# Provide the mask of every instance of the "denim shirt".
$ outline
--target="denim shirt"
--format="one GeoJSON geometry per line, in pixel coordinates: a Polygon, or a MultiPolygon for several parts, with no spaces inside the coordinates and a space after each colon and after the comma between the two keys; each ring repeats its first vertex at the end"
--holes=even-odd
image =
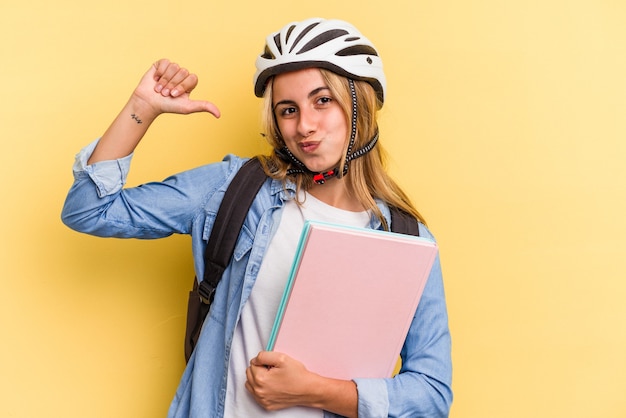
{"type": "MultiPolygon", "coordinates": [[[[191,235],[196,277],[203,277],[203,254],[218,209],[228,184],[245,160],[229,154],[221,162],[205,165],[167,178],[161,182],[147,183],[137,187],[124,188],[132,154],[124,158],[87,165],[87,161],[97,142],[93,142],[78,153],[74,167],[74,183],[69,192],[62,213],[63,222],[74,230],[98,236],[110,237],[152,239],[165,237],[175,233],[191,235]]],[[[279,181],[267,179],[248,212],[234,252],[233,260],[224,273],[195,351],[189,361],[169,410],[168,417],[210,417],[223,417],[229,356],[234,331],[242,309],[252,291],[265,251],[278,224],[284,203],[295,195],[293,184],[284,185],[279,181]]],[[[392,378],[370,379],[354,379],[358,392],[358,414],[359,418],[390,417],[447,417],[452,400],[450,338],[440,263],[437,256],[401,352],[402,366],[399,374],[392,378]]],[[[389,210],[385,204],[377,202],[389,223],[389,210]]],[[[434,239],[424,225],[420,225],[420,235],[434,239]]],[[[373,216],[370,227],[380,229],[380,222],[373,216]]],[[[326,418],[335,414],[325,413],[326,418]]]]}

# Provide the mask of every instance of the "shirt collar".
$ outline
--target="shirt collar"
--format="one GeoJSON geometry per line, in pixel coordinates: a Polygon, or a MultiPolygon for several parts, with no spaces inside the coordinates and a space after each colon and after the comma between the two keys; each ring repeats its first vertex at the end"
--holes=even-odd
{"type": "MultiPolygon", "coordinates": [[[[295,198],[296,194],[296,186],[294,182],[288,179],[283,183],[281,180],[271,179],[270,192],[272,196],[279,195],[280,199],[284,202],[295,198]]],[[[389,208],[387,204],[379,198],[375,198],[375,201],[386,221],[388,225],[391,225],[391,216],[389,208]]],[[[370,227],[373,229],[382,229],[382,222],[376,216],[372,215],[370,222],[370,227]]]]}

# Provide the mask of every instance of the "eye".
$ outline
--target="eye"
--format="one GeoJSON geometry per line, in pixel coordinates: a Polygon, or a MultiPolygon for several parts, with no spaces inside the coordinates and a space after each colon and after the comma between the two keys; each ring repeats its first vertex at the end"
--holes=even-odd
{"type": "Polygon", "coordinates": [[[317,99],[317,104],[320,105],[326,105],[330,104],[333,100],[333,98],[329,96],[322,96],[317,99]]]}
{"type": "Polygon", "coordinates": [[[280,106],[275,109],[275,111],[276,115],[281,117],[283,118],[287,118],[292,117],[296,112],[297,114],[297,108],[294,106],[280,106]]]}

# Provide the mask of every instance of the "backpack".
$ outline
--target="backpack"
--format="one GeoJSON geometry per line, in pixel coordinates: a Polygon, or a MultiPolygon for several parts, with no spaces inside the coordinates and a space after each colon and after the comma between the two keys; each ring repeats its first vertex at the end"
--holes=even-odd
{"type": "MultiPolygon", "coordinates": [[[[202,326],[214,297],[217,286],[225,269],[229,263],[242,226],[249,209],[260,188],[267,178],[257,158],[252,158],[246,162],[236,174],[226,191],[217,214],[211,234],[204,253],[204,262],[205,266],[203,279],[199,284],[195,276],[193,282],[193,287],[189,294],[185,339],[184,344],[186,361],[188,361],[198,341],[202,326]]],[[[392,232],[401,233],[419,236],[419,229],[417,221],[410,215],[390,205],[392,232]]]]}

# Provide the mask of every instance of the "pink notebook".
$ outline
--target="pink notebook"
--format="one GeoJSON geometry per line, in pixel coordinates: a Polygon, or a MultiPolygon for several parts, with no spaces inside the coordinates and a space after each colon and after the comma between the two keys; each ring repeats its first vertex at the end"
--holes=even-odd
{"type": "Polygon", "coordinates": [[[391,376],[438,250],[435,243],[428,239],[406,235],[309,221],[305,226],[269,341],[267,349],[285,353],[302,362],[309,370],[327,377],[343,379],[362,378],[382,378],[391,376]]]}

